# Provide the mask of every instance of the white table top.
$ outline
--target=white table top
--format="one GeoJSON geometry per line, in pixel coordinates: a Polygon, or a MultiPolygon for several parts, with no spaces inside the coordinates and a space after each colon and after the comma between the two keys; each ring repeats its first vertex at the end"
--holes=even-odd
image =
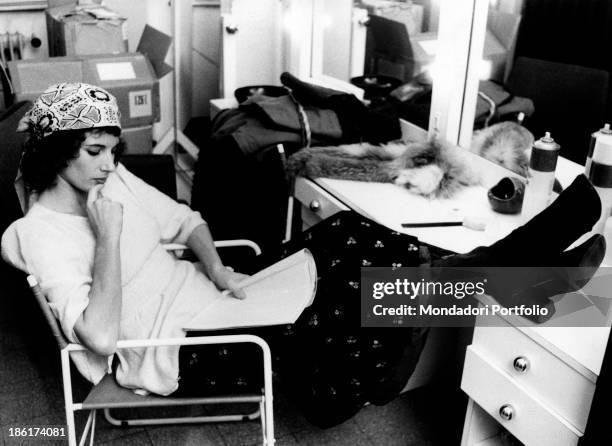
{"type": "MultiPolygon", "coordinates": [[[[392,229],[415,236],[427,243],[459,253],[466,253],[478,246],[487,246],[500,239],[522,224],[521,215],[506,215],[497,213],[492,210],[487,199],[487,191],[503,177],[515,175],[505,169],[469,152],[465,151],[464,155],[472,165],[477,165],[481,176],[481,185],[464,188],[450,199],[428,199],[410,192],[403,188],[392,184],[338,180],[319,178],[314,181],[354,210],[392,229]],[[448,221],[460,221],[467,217],[486,223],[486,231],[478,231],[461,226],[420,228],[402,228],[401,223],[410,223],[448,221]]],[[[583,171],[584,167],[565,159],[559,159],[557,178],[563,186],[569,185],[574,178],[583,171]]]]}

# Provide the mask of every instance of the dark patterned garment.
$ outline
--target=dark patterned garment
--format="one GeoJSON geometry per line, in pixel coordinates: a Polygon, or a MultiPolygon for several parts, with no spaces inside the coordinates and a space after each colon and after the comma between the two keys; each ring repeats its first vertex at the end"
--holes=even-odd
{"type": "MultiPolygon", "coordinates": [[[[360,323],[360,268],[366,266],[417,266],[420,262],[418,239],[388,229],[351,211],[339,213],[305,231],[298,237],[261,259],[265,266],[303,248],[308,248],[315,258],[318,276],[317,293],[313,304],[302,313],[295,324],[254,329],[248,332],[264,337],[270,345],[274,359],[273,367],[277,382],[302,410],[308,420],[321,427],[330,427],[351,417],[366,403],[385,404],[401,391],[414,369],[426,338],[427,330],[416,328],[361,328],[360,323]]],[[[182,347],[180,357],[181,377],[179,391],[184,394],[225,392],[229,389],[253,390],[261,386],[262,379],[259,365],[247,368],[244,364],[261,364],[256,346],[232,346],[182,347]]]]}

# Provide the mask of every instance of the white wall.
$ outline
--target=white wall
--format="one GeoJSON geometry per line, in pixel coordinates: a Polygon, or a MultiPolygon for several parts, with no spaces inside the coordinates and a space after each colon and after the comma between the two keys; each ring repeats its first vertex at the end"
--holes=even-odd
{"type": "MultiPolygon", "coordinates": [[[[468,66],[468,56],[470,52],[470,41],[472,18],[475,3],[483,0],[454,0],[441,2],[438,37],[438,51],[433,71],[433,84],[429,128],[430,133],[436,132],[439,136],[453,144],[458,144],[460,130],[466,78],[468,66]]],[[[482,45],[478,53],[482,55],[482,45]]]]}
{"type": "Polygon", "coordinates": [[[281,38],[281,14],[282,8],[280,0],[232,0],[227,7],[223,6],[226,1],[222,2],[223,19],[224,27],[228,26],[235,27],[236,32],[230,33],[224,28],[222,32],[222,42],[221,87],[223,95],[230,98],[236,88],[251,85],[278,84],[281,70],[281,55],[282,51],[281,38]]]}
{"type": "Polygon", "coordinates": [[[282,71],[288,71],[298,77],[303,78],[310,77],[312,73],[312,57],[313,41],[312,36],[314,4],[315,0],[285,0],[281,2],[281,42],[282,54],[281,61],[282,71]]]}
{"type": "MultiPolygon", "coordinates": [[[[105,0],[105,5],[128,18],[128,45],[130,51],[135,51],[146,23],[167,34],[172,35],[173,31],[173,1],[177,3],[177,12],[179,19],[179,31],[174,38],[180,40],[180,65],[178,81],[182,107],[177,112],[177,120],[181,129],[186,125],[191,113],[191,0],[105,0]]],[[[174,123],[174,115],[173,72],[160,79],[160,89],[161,121],[154,126],[153,138],[158,141],[167,133],[174,123]]],[[[166,61],[169,65],[174,66],[173,55],[174,49],[171,45],[166,61]]]]}
{"type": "Polygon", "coordinates": [[[322,17],[317,18],[323,30],[322,59],[322,70],[323,74],[346,81],[350,80],[350,67],[352,20],[353,0],[335,0],[332,2],[324,1],[324,7],[322,10],[322,17]]]}

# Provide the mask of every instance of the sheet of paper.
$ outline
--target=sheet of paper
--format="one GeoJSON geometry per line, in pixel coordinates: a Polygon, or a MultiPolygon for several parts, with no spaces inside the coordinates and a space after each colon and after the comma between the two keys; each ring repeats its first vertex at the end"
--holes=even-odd
{"type": "Polygon", "coordinates": [[[316,266],[313,258],[308,250],[302,250],[262,271],[251,277],[257,281],[244,288],[248,298],[242,300],[227,296],[220,297],[199,314],[186,326],[184,330],[209,330],[229,328],[260,326],[294,323],[305,308],[311,304],[316,291],[316,266]]]}
{"type": "Polygon", "coordinates": [[[136,75],[133,66],[131,62],[112,62],[108,63],[99,63],[95,66],[98,72],[98,75],[101,81],[123,80],[130,79],[135,79],[136,75]]]}

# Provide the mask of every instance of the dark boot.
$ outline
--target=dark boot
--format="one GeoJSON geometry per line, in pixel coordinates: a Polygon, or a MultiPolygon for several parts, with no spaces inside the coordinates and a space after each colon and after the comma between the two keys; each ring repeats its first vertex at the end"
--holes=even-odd
{"type": "MultiPolygon", "coordinates": [[[[479,247],[466,254],[453,255],[435,262],[431,266],[543,266],[559,266],[560,254],[585,233],[590,231],[601,215],[601,202],[598,194],[586,176],[580,174],[568,188],[563,191],[555,201],[525,224],[489,247],[479,247]]],[[[573,256],[568,253],[562,258],[566,261],[572,260],[573,256]]]]}
{"type": "MultiPolygon", "coordinates": [[[[554,314],[553,296],[579,290],[590,281],[604,258],[606,244],[603,236],[595,235],[584,243],[570,250],[565,249],[590,230],[599,218],[601,211],[601,202],[596,191],[584,175],[580,175],[550,206],[507,236],[489,247],[479,247],[466,254],[454,255],[432,262],[432,266],[437,267],[438,279],[469,280],[487,275],[487,292],[503,306],[531,305],[536,304],[549,310],[547,320],[554,314]],[[444,267],[457,267],[448,270],[444,267]]],[[[534,322],[542,322],[546,319],[535,317],[534,322]]]]}
{"type": "Polygon", "coordinates": [[[513,295],[514,300],[523,301],[529,299],[541,300],[553,296],[580,290],[589,282],[598,269],[605,255],[606,245],[605,238],[598,233],[582,244],[568,251],[563,252],[555,259],[551,259],[551,265],[532,269],[532,278],[522,278],[522,288],[515,291],[513,295]]]}

